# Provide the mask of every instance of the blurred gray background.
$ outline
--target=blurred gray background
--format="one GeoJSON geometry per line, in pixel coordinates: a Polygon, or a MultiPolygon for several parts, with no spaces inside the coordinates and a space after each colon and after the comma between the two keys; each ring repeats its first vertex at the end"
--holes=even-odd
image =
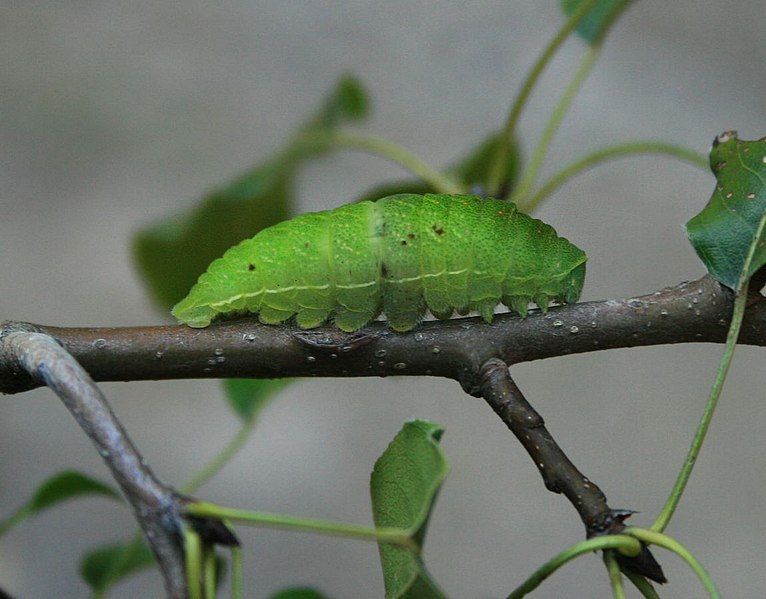
{"type": "MultiPolygon", "coordinates": [[[[140,325],[167,320],[150,304],[127,251],[133,231],[153,219],[194,205],[200,195],[269,155],[315,107],[341,71],[353,71],[365,81],[374,100],[374,116],[365,129],[404,144],[435,164],[447,164],[503,122],[511,99],[534,59],[562,22],[556,2],[297,2],[293,1],[187,2],[143,1],[2,2],[0,9],[0,318],[61,325],[140,325]]],[[[548,557],[582,538],[583,528],[568,501],[546,491],[528,455],[482,401],[465,396],[455,382],[391,378],[383,380],[315,380],[293,384],[266,412],[247,449],[198,495],[224,504],[363,523],[371,522],[367,484],[373,462],[406,419],[423,416],[446,425],[443,443],[453,467],[433,513],[425,555],[433,575],[453,598],[502,597],[548,557]]],[[[555,141],[543,179],[573,158],[605,144],[633,138],[661,138],[706,152],[716,132],[735,127],[744,139],[766,135],[764,1],[641,0],[625,14],[555,141]]],[[[514,368],[518,382],[575,463],[603,488],[613,506],[641,510],[634,523],[650,525],[671,487],[706,398],[721,346],[689,345],[614,351],[551,360],[514,368]]],[[[585,249],[590,257],[584,300],[638,294],[704,274],[680,226],[703,206],[713,189],[713,177],[687,165],[655,156],[617,161],[574,180],[537,213],[585,249]]],[[[697,554],[728,597],[763,597],[766,506],[764,349],[739,348],[717,417],[678,514],[669,530],[697,554]]],[[[214,381],[103,384],[113,406],[160,477],[178,486],[238,429],[214,381]]],[[[57,508],[19,527],[0,542],[0,586],[20,597],[82,597],[88,590],[77,574],[79,554],[100,543],[123,539],[134,531],[130,513],[103,499],[88,499],[57,508]]],[[[336,598],[382,597],[382,577],[374,544],[294,533],[240,528],[245,548],[247,596],[264,597],[287,585],[310,584],[336,598]]],[[[0,516],[11,513],[46,476],[73,466],[106,480],[107,469],[56,398],[45,389],[0,399],[0,516]]],[[[404,173],[375,157],[343,153],[302,171],[300,210],[322,209],[345,203],[375,183],[404,173]]],[[[574,38],[547,72],[519,127],[527,153],[585,47],[574,38]]],[[[542,586],[537,597],[609,596],[602,561],[593,555],[566,567],[542,586]]],[[[657,549],[670,581],[668,597],[700,597],[700,585],[679,560],[657,549]]],[[[152,571],[120,585],[113,597],[160,596],[160,578],[152,571]]]]}

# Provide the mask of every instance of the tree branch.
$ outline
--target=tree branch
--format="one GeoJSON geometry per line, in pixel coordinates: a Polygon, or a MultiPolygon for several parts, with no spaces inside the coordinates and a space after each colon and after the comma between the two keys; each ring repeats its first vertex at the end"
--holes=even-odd
{"type": "MultiPolygon", "coordinates": [[[[548,490],[565,495],[578,512],[585,526],[587,537],[620,534],[626,527],[623,521],[634,512],[627,510],[613,510],[608,505],[605,496],[598,486],[578,470],[557,444],[545,426],[544,420],[528,402],[511,377],[506,364],[499,359],[490,359],[481,368],[480,393],[525,448],[537,467],[548,490]]],[[[642,550],[637,556],[629,557],[617,553],[616,557],[621,567],[660,583],[667,582],[662,570],[646,546],[642,546],[642,550]]]]}
{"type": "MultiPolygon", "coordinates": [[[[553,308],[546,314],[533,310],[525,319],[511,314],[497,315],[492,325],[475,318],[425,322],[410,334],[397,334],[378,321],[356,333],[346,334],[331,325],[308,331],[289,326],[262,325],[253,317],[221,321],[201,330],[182,326],[162,326],[119,328],[63,328],[8,322],[0,324],[0,340],[7,331],[21,327],[53,336],[98,381],[114,381],[238,377],[273,378],[297,376],[347,377],[400,375],[445,377],[458,380],[468,392],[477,393],[481,365],[495,357],[509,365],[545,358],[607,349],[691,342],[724,343],[733,305],[733,293],[707,276],[693,282],[683,283],[642,297],[589,302],[553,308]]],[[[766,346],[766,298],[754,294],[746,312],[739,343],[766,346]]],[[[0,359],[0,393],[13,393],[28,390],[43,384],[9,361],[0,359]]]]}
{"type": "MultiPolygon", "coordinates": [[[[492,325],[475,318],[425,322],[411,334],[396,334],[383,323],[374,323],[357,333],[347,334],[331,326],[307,331],[287,326],[262,325],[251,317],[222,321],[204,329],[175,326],[116,328],[60,328],[12,322],[0,323],[0,393],[16,393],[44,385],[52,387],[96,445],[131,504],[159,560],[170,596],[184,597],[183,554],[178,535],[185,499],[157,480],[145,464],[91,378],[102,381],[190,378],[324,376],[376,376],[399,375],[440,376],[457,380],[473,395],[483,395],[532,456],[549,490],[565,494],[578,511],[589,536],[619,532],[629,512],[610,509],[602,492],[575,468],[544,427],[543,420],[526,401],[508,373],[508,365],[550,357],[615,348],[689,342],[724,342],[733,306],[733,293],[708,276],[641,297],[591,302],[553,308],[546,314],[534,310],[524,319],[511,314],[498,315],[492,325]]],[[[766,298],[755,292],[750,297],[738,342],[766,347],[766,298]]],[[[635,557],[616,556],[623,567],[658,581],[665,577],[647,549],[635,557]]],[[[236,544],[229,531],[219,524],[185,518],[212,543],[236,544]]]]}

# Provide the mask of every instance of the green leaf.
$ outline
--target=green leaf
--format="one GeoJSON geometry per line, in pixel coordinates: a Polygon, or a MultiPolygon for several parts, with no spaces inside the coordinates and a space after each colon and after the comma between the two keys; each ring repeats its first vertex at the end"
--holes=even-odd
{"type": "Polygon", "coordinates": [[[240,418],[245,422],[249,422],[256,417],[269,401],[290,382],[290,379],[229,379],[223,381],[228,403],[240,418]]]}
{"type": "MultiPolygon", "coordinates": [[[[498,146],[502,143],[504,132],[498,132],[489,136],[474,148],[460,161],[448,170],[455,175],[461,182],[470,187],[478,186],[486,190],[489,184],[490,172],[493,158],[498,150],[498,146]]],[[[507,161],[504,167],[505,178],[504,185],[512,189],[517,180],[521,164],[521,151],[518,141],[514,139],[507,157],[507,161]]]]}
{"type": "Polygon", "coordinates": [[[39,486],[29,505],[34,512],[39,512],[58,503],[71,498],[84,495],[100,495],[120,500],[120,494],[110,486],[95,479],[76,471],[63,471],[49,479],[39,486]]]}
{"type": "Polygon", "coordinates": [[[754,239],[766,209],[766,139],[755,141],[738,140],[735,132],[726,132],[716,139],[710,154],[710,164],[718,182],[710,200],[703,210],[686,224],[687,233],[694,248],[712,276],[725,285],[736,290],[741,272],[752,243],[757,243],[746,277],[751,276],[766,263],[766,238],[754,239]]]}
{"type": "Polygon", "coordinates": [[[164,218],[139,231],[134,238],[133,248],[136,265],[155,300],[162,308],[169,308],[182,299],[211,261],[223,254],[229,247],[288,217],[293,207],[293,187],[295,171],[305,160],[327,153],[332,147],[327,143],[321,143],[322,135],[343,122],[358,120],[368,113],[368,103],[364,89],[356,79],[346,75],[337,84],[318,112],[275,157],[255,167],[231,183],[207,195],[197,208],[188,213],[164,218]]]}
{"type": "Polygon", "coordinates": [[[317,590],[307,587],[300,587],[298,588],[284,589],[270,596],[270,599],[327,599],[327,596],[317,590]]]}
{"type": "MultiPolygon", "coordinates": [[[[502,139],[502,133],[498,132],[490,135],[469,151],[467,155],[450,167],[447,172],[469,188],[478,188],[479,193],[485,193],[489,183],[492,160],[502,139]]],[[[403,180],[383,183],[367,191],[360,197],[358,201],[375,200],[392,195],[409,193],[421,195],[427,193],[433,193],[437,190],[419,180],[403,180]]],[[[521,164],[521,152],[519,144],[514,140],[505,168],[505,185],[512,189],[517,179],[521,164]]]]}
{"type": "Polygon", "coordinates": [[[312,133],[319,129],[332,129],[347,121],[351,122],[364,119],[369,115],[370,105],[369,97],[361,82],[354,75],[346,74],[339,79],[334,88],[328,96],[318,114],[304,127],[312,133]]]}
{"type": "Polygon", "coordinates": [[[104,545],[86,553],[81,560],[80,567],[80,574],[95,593],[102,593],[115,583],[124,578],[141,570],[151,567],[156,563],[152,552],[144,541],[137,541],[104,545]]]}
{"type": "Polygon", "coordinates": [[[134,256],[140,273],[157,303],[164,308],[170,308],[185,295],[210,262],[231,246],[265,228],[287,218],[292,204],[292,191],[289,184],[291,173],[283,162],[276,160],[255,168],[231,184],[206,196],[201,204],[190,213],[163,219],[139,231],[134,238],[134,256]]]}
{"type": "MultiPolygon", "coordinates": [[[[630,2],[630,0],[600,0],[585,16],[577,25],[576,30],[579,35],[590,44],[594,44],[598,42],[610,24],[612,19],[613,12],[630,2]]],[[[561,5],[565,13],[569,16],[581,5],[588,0],[561,0],[561,5]]]]}
{"type": "Polygon", "coordinates": [[[120,500],[121,496],[117,491],[108,485],[76,471],[64,471],[53,476],[41,484],[37,489],[30,500],[14,514],[0,523],[0,537],[14,526],[23,520],[66,500],[85,495],[98,495],[120,500]]]}
{"type": "MultiPolygon", "coordinates": [[[[371,492],[374,520],[377,527],[395,527],[409,529],[414,540],[422,547],[431,510],[440,487],[449,470],[449,465],[439,445],[439,441],[444,430],[440,425],[426,421],[416,420],[406,423],[376,463],[371,478],[371,492]]],[[[445,596],[428,576],[419,557],[404,549],[385,544],[379,544],[387,598],[408,598],[412,599],[439,598],[445,596]]]]}

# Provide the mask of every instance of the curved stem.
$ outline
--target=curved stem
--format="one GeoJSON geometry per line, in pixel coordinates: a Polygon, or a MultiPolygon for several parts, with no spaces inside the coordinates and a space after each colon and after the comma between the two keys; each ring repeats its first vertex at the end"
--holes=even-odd
{"type": "Polygon", "coordinates": [[[660,142],[645,141],[643,142],[629,142],[606,147],[595,151],[588,155],[571,163],[556,174],[546,183],[527,201],[520,203],[519,208],[522,212],[531,213],[544,200],[572,178],[581,173],[592,168],[600,163],[621,157],[636,154],[665,154],[690,163],[701,168],[707,172],[708,168],[708,159],[701,154],[677,145],[660,142]]]}
{"type": "Polygon", "coordinates": [[[704,568],[698,561],[686,548],[673,538],[655,531],[641,528],[629,527],[624,532],[648,544],[657,545],[675,553],[685,561],[696,574],[712,599],[720,599],[720,595],[715,585],[710,576],[704,568]]]}
{"type": "Polygon", "coordinates": [[[747,299],[746,292],[740,294],[735,300],[733,316],[726,343],[725,349],[718,366],[715,378],[710,394],[683,465],[679,473],[673,488],[663,508],[650,529],[656,531],[664,531],[671,519],[676,509],[687,484],[704,441],[722,391],[723,385],[733,357],[747,299]]]}
{"type": "MultiPolygon", "coordinates": [[[[181,487],[180,492],[184,494],[191,494],[217,474],[242,448],[251,435],[257,420],[255,416],[244,423],[230,442],[199,471],[181,487]]],[[[105,577],[107,581],[104,585],[103,591],[96,593],[95,597],[104,596],[120,573],[125,562],[129,560],[133,552],[138,551],[143,542],[143,537],[139,531],[129,542],[120,559],[112,563],[105,577]]],[[[239,556],[239,566],[241,571],[241,553],[239,548],[232,547],[232,557],[233,569],[236,565],[235,555],[239,556]]],[[[232,596],[236,599],[242,596],[240,587],[240,595],[234,594],[234,584],[237,579],[233,570],[232,577],[232,596]]],[[[0,525],[0,535],[3,529],[0,525]]]]}
{"type": "Polygon", "coordinates": [[[339,132],[320,137],[320,139],[339,147],[345,147],[360,150],[383,157],[399,165],[412,173],[430,185],[438,192],[452,194],[465,192],[465,187],[449,176],[431,167],[413,153],[405,148],[388,140],[375,136],[361,135],[339,132]]]}
{"type": "Polygon", "coordinates": [[[418,553],[420,549],[407,530],[398,528],[374,528],[358,525],[314,519],[302,518],[287,515],[232,508],[228,508],[205,502],[195,502],[185,506],[186,515],[224,519],[259,526],[281,529],[304,531],[353,538],[379,541],[397,545],[418,553]]]}
{"type": "Polygon", "coordinates": [[[589,48],[581,63],[559,101],[556,105],[534,151],[522,178],[512,196],[512,200],[517,203],[528,194],[535,182],[539,170],[545,158],[552,140],[560,124],[585,80],[594,66],[600,54],[602,45],[598,44],[589,48]]]}
{"type": "Polygon", "coordinates": [[[612,551],[604,551],[604,559],[607,569],[614,599],[625,599],[625,594],[623,585],[622,576],[619,565],[616,560],[612,551]]]}
{"type": "Polygon", "coordinates": [[[611,535],[592,538],[578,543],[563,551],[547,562],[537,570],[521,585],[509,595],[507,599],[520,599],[535,589],[546,579],[562,566],[583,554],[601,550],[614,549],[622,549],[635,554],[641,551],[641,546],[637,539],[622,535],[611,535]]]}
{"type": "Polygon", "coordinates": [[[535,149],[523,177],[511,198],[518,203],[531,191],[555,133],[578,92],[594,66],[601,52],[605,38],[614,23],[631,3],[626,1],[616,5],[602,26],[600,34],[592,43],[567,87],[555,107],[535,149]]]}
{"type": "MultiPolygon", "coordinates": [[[[232,440],[181,488],[181,494],[192,494],[215,475],[240,451],[252,432],[258,418],[250,418],[240,429],[232,440]]],[[[107,581],[104,585],[103,591],[96,593],[94,597],[105,596],[106,591],[110,589],[124,565],[130,558],[133,552],[138,551],[143,542],[143,536],[138,531],[128,543],[120,559],[112,563],[105,577],[107,581]]],[[[239,552],[239,548],[232,548],[232,559],[234,564],[235,549],[239,552]]],[[[241,566],[241,553],[240,555],[240,568],[241,566]]],[[[233,581],[237,579],[233,575],[233,581]]],[[[232,595],[236,599],[238,595],[232,595]]]]}
{"type": "Polygon", "coordinates": [[[749,271],[757,248],[763,237],[766,229],[766,211],[762,216],[743,264],[737,286],[737,291],[724,351],[718,366],[714,382],[698,426],[684,462],[673,488],[660,514],[652,525],[650,530],[662,532],[666,528],[673,515],[687,484],[704,441],[722,390],[735,350],[748,300],[749,271]]]}
{"type": "Polygon", "coordinates": [[[504,169],[513,140],[515,129],[523,109],[540,76],[559,48],[587,13],[596,5],[599,0],[588,0],[578,6],[547,46],[527,75],[511,107],[504,129],[502,138],[492,162],[487,190],[490,196],[494,196],[499,193],[504,175],[504,169]]]}

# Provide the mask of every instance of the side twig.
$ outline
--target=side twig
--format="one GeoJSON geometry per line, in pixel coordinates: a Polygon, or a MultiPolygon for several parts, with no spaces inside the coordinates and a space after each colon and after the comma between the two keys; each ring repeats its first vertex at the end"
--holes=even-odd
{"type": "MultiPolygon", "coordinates": [[[[598,486],[579,471],[557,444],[545,426],[544,420],[528,402],[511,377],[507,365],[499,359],[491,359],[481,368],[480,394],[521,443],[535,463],[548,490],[565,495],[575,508],[585,526],[587,537],[620,534],[625,528],[624,520],[634,512],[625,510],[614,510],[609,507],[605,496],[598,486]]],[[[660,583],[667,581],[661,568],[647,547],[643,546],[641,552],[632,558],[618,553],[616,557],[621,567],[660,583]]]]}
{"type": "Polygon", "coordinates": [[[184,573],[184,558],[178,529],[180,498],[173,489],[160,482],[146,464],[106,401],[102,393],[82,367],[50,336],[33,332],[18,331],[5,334],[0,340],[0,358],[14,363],[37,381],[50,387],[59,397],[94,444],[134,510],[136,518],[144,532],[162,571],[168,596],[174,598],[186,597],[186,583],[184,573]]]}

